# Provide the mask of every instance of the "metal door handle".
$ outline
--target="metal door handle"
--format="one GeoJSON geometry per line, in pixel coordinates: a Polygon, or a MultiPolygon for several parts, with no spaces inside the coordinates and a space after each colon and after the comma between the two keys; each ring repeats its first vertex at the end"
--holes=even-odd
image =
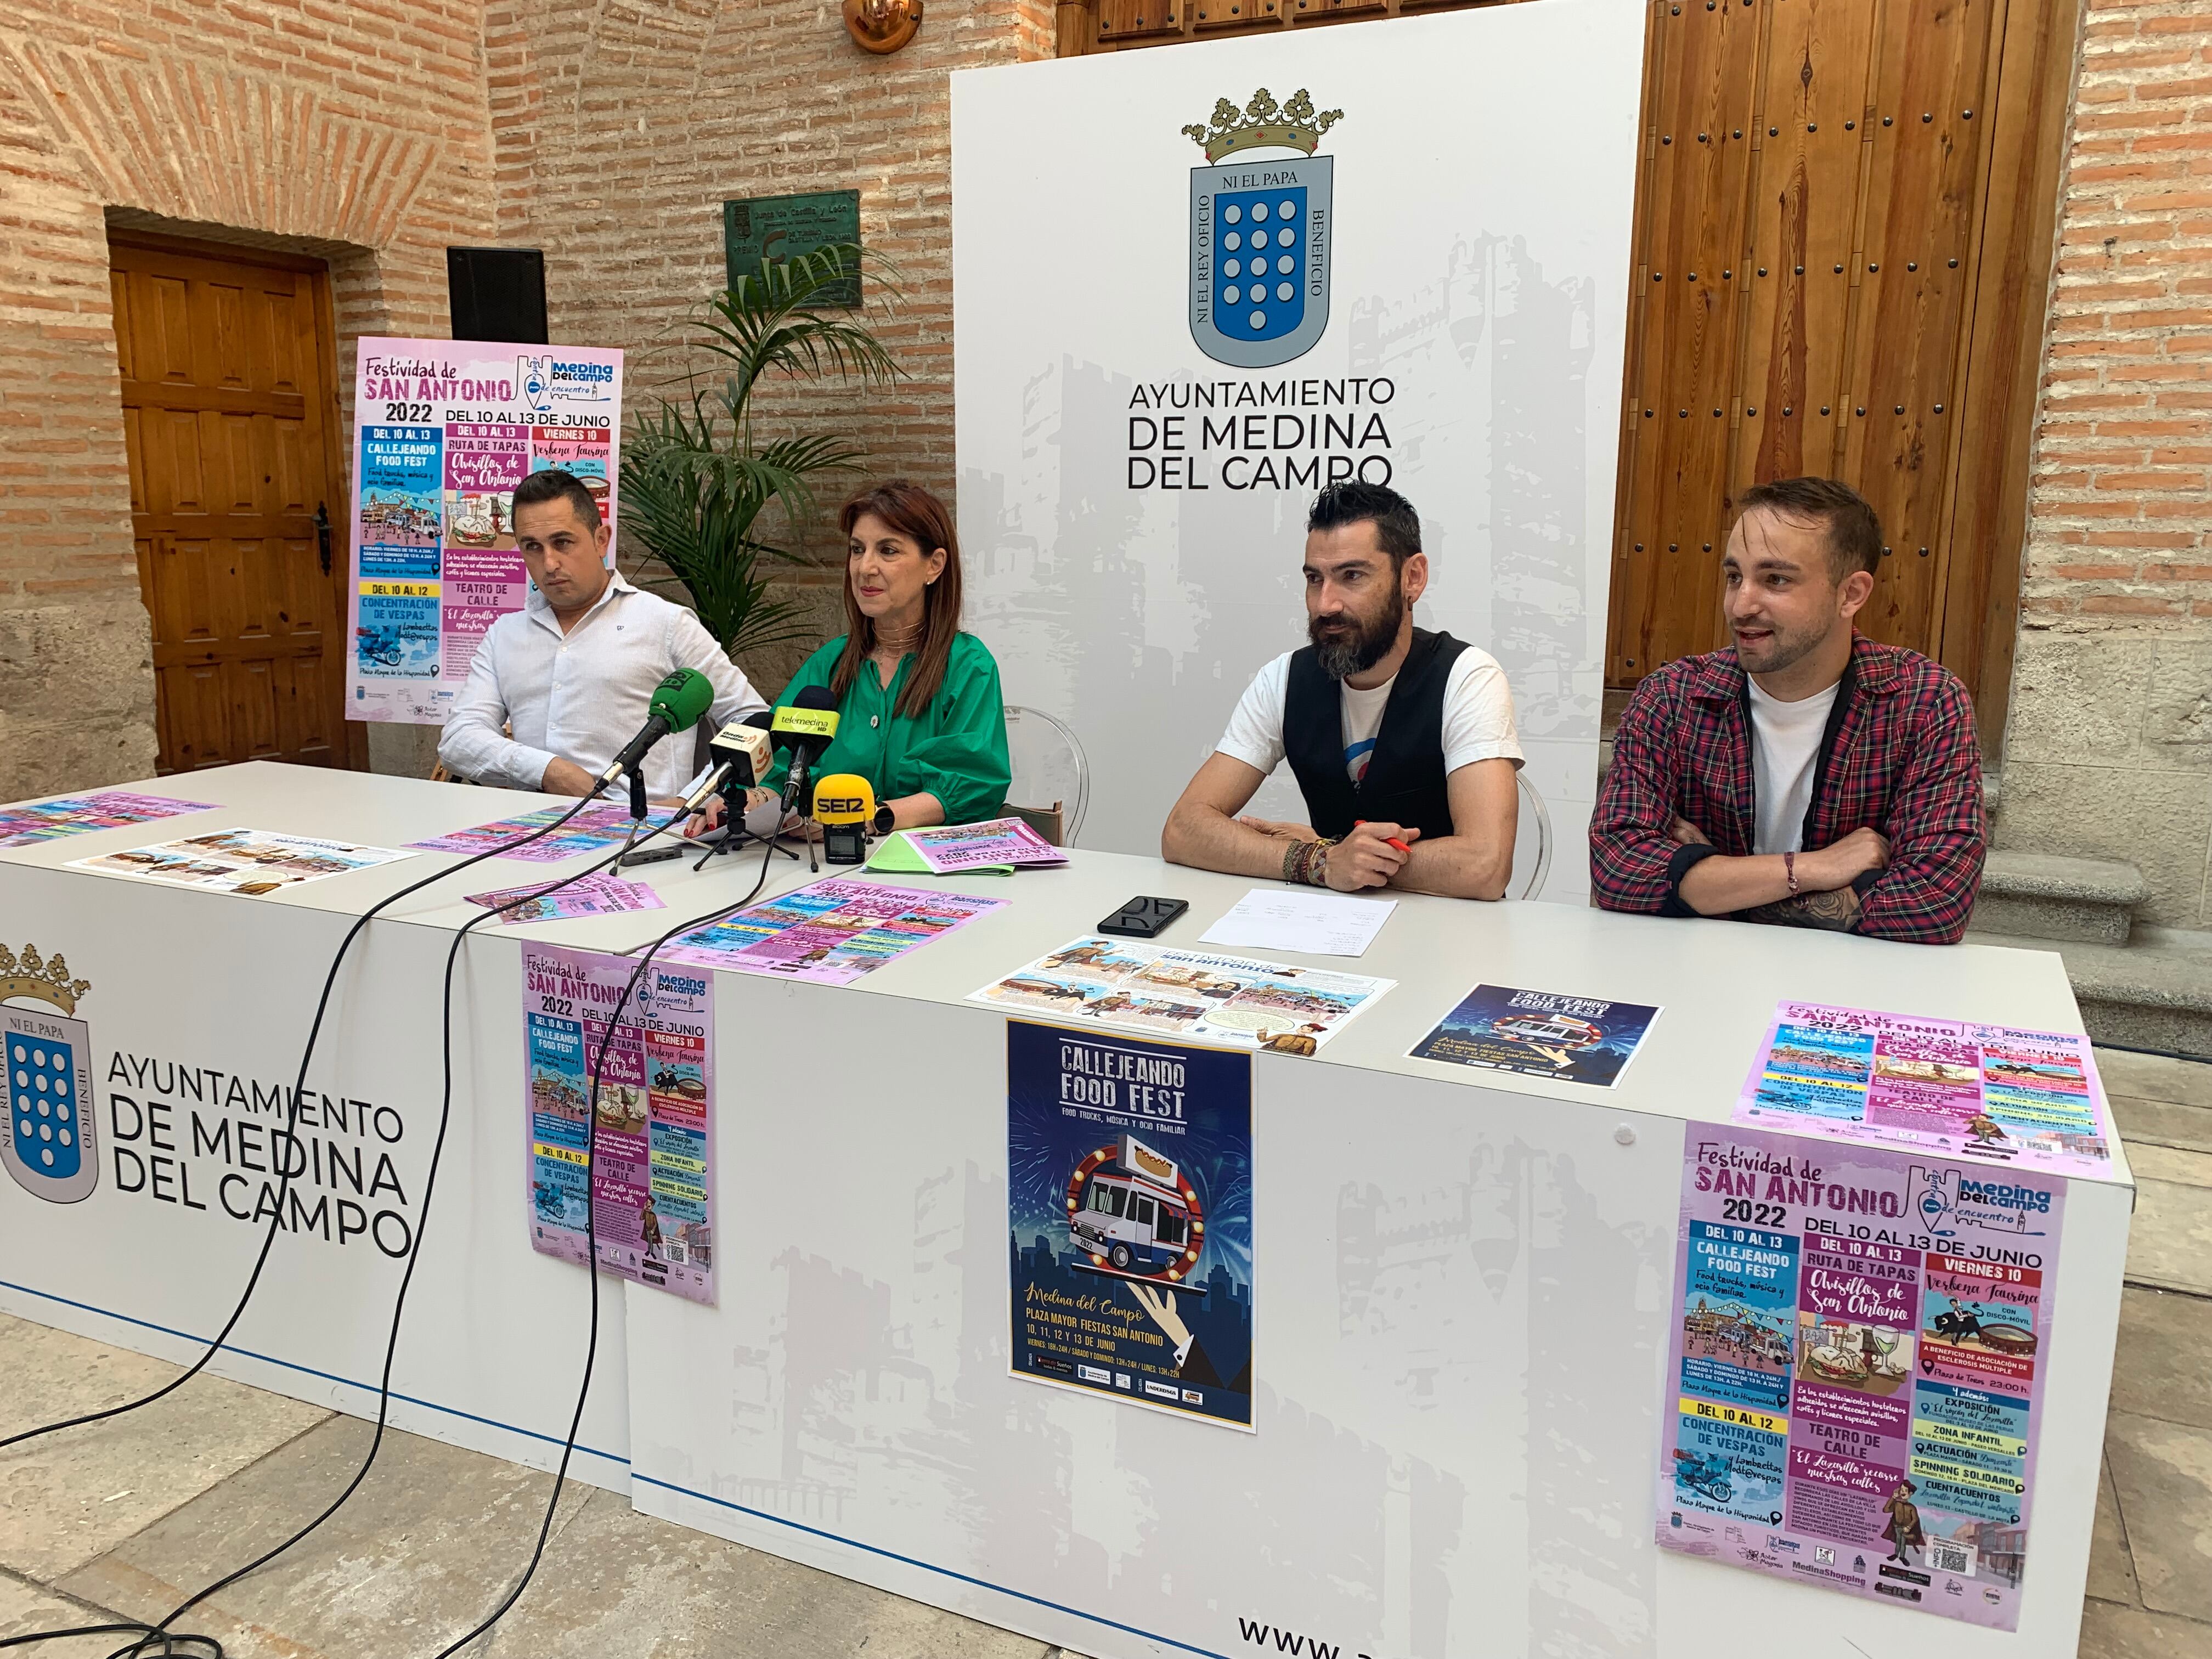
{"type": "Polygon", "coordinates": [[[332,571],[331,544],[331,527],[325,504],[319,501],[314,519],[321,571],[327,578],[332,571]]]}

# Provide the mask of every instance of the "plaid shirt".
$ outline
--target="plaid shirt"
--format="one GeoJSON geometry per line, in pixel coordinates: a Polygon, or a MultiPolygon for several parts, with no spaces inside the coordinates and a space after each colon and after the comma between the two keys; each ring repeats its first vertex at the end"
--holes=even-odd
{"type": "MultiPolygon", "coordinates": [[[[1892,846],[1888,867],[1859,884],[1861,907],[1850,930],[1874,937],[1929,944],[1955,944],[1964,933],[1978,888],[1984,850],[1982,781],[1972,707],[1963,684],[1948,671],[1921,654],[1857,636],[1816,767],[1802,848],[1817,851],[1863,826],[1875,829],[1892,846]]],[[[1635,690],[1617,730],[1613,758],[1590,823],[1591,878],[1598,904],[1608,909],[1680,916],[1696,915],[1680,897],[1680,878],[1708,849],[1680,847],[1668,834],[1677,816],[1698,827],[1723,856],[1752,854],[1756,813],[1748,680],[1730,649],[1679,659],[1647,676],[1635,690]]]]}

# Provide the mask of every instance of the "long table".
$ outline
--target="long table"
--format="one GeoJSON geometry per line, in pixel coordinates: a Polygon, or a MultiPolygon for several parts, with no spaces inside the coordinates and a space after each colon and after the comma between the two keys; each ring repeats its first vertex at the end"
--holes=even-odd
{"type": "MultiPolygon", "coordinates": [[[[1397,979],[1399,986],[1312,1056],[1253,1059],[1256,1431],[1238,1434],[1017,1379],[1009,1370],[1005,1013],[963,1000],[1145,892],[1191,902],[1163,943],[1190,943],[1254,884],[1141,859],[1078,851],[1066,869],[945,878],[942,886],[1012,902],[845,988],[717,974],[716,1306],[601,1277],[601,1340],[576,1472],[656,1515],[1105,1658],[1311,1647],[1381,1659],[1480,1653],[1757,1656],[1811,1638],[1823,1652],[2072,1654],[2079,1628],[2133,1186],[2121,1152],[2109,1179],[2069,1182],[2021,1628],[2008,1635],[1677,1557],[1653,1544],[1655,1491],[1686,1135],[1724,1121],[1779,997],[2078,1032],[2080,1018],[2056,955],[1972,947],[1937,950],[1717,922],[1630,918],[1548,903],[1479,904],[1407,896],[1360,961],[1256,953],[1397,979]],[[1665,1006],[1632,1066],[1610,1091],[1412,1060],[1407,1053],[1478,980],[1665,1006]]],[[[260,1243],[253,1205],[325,964],[353,917],[456,857],[432,854],[252,898],[167,888],[62,867],[88,855],[235,825],[395,847],[550,802],[454,786],[255,763],[135,787],[216,804],[213,811],[0,851],[0,943],[67,956],[107,1136],[98,1190],[62,1205],[0,1182],[0,1308],[175,1359],[219,1327],[260,1243]]],[[[441,1106],[440,983],[468,893],[579,868],[495,860],[393,908],[356,945],[309,1079],[314,1170],[219,1371],[356,1413],[369,1410],[405,1240],[422,1247],[393,1377],[402,1426],[541,1468],[556,1458],[584,1360],[585,1274],[529,1247],[520,941],[623,951],[746,891],[757,859],[648,866],[667,909],[476,931],[459,957],[451,1118],[434,1200],[423,1187],[441,1106]]],[[[779,858],[769,892],[811,879],[779,858]]]]}

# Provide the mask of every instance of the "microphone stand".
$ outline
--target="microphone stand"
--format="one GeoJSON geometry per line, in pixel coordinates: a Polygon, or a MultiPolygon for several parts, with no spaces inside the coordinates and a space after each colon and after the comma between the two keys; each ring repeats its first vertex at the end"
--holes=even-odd
{"type": "Polygon", "coordinates": [[[704,851],[691,868],[695,873],[702,869],[711,858],[734,853],[749,843],[757,842],[769,846],[795,861],[799,854],[781,844],[779,817],[778,832],[767,836],[757,836],[745,828],[744,792],[740,791],[733,799],[726,799],[724,827],[719,837],[707,842],[704,851]]]}
{"type": "Polygon", "coordinates": [[[646,786],[641,764],[629,769],[629,804],[632,822],[629,832],[622,850],[611,867],[611,875],[620,878],[624,867],[624,862],[637,845],[648,815],[646,786]]]}

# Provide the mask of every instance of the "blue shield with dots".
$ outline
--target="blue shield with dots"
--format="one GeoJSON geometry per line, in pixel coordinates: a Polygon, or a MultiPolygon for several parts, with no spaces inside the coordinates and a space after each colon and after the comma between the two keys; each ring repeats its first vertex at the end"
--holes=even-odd
{"type": "Polygon", "coordinates": [[[0,1007],[0,1055],[4,1055],[9,1130],[0,1157],[18,1184],[38,1197],[60,1203],[77,1202],[94,1191],[98,1176],[96,1115],[91,1074],[91,1042],[88,1026],[81,1020],[18,1006],[0,1007]]]}
{"type": "Polygon", "coordinates": [[[1278,161],[1247,160],[1194,169],[1191,173],[1189,319],[1194,341],[1212,360],[1245,368],[1267,368],[1291,362],[1313,348],[1328,321],[1333,157],[1300,157],[1278,161]]]}

